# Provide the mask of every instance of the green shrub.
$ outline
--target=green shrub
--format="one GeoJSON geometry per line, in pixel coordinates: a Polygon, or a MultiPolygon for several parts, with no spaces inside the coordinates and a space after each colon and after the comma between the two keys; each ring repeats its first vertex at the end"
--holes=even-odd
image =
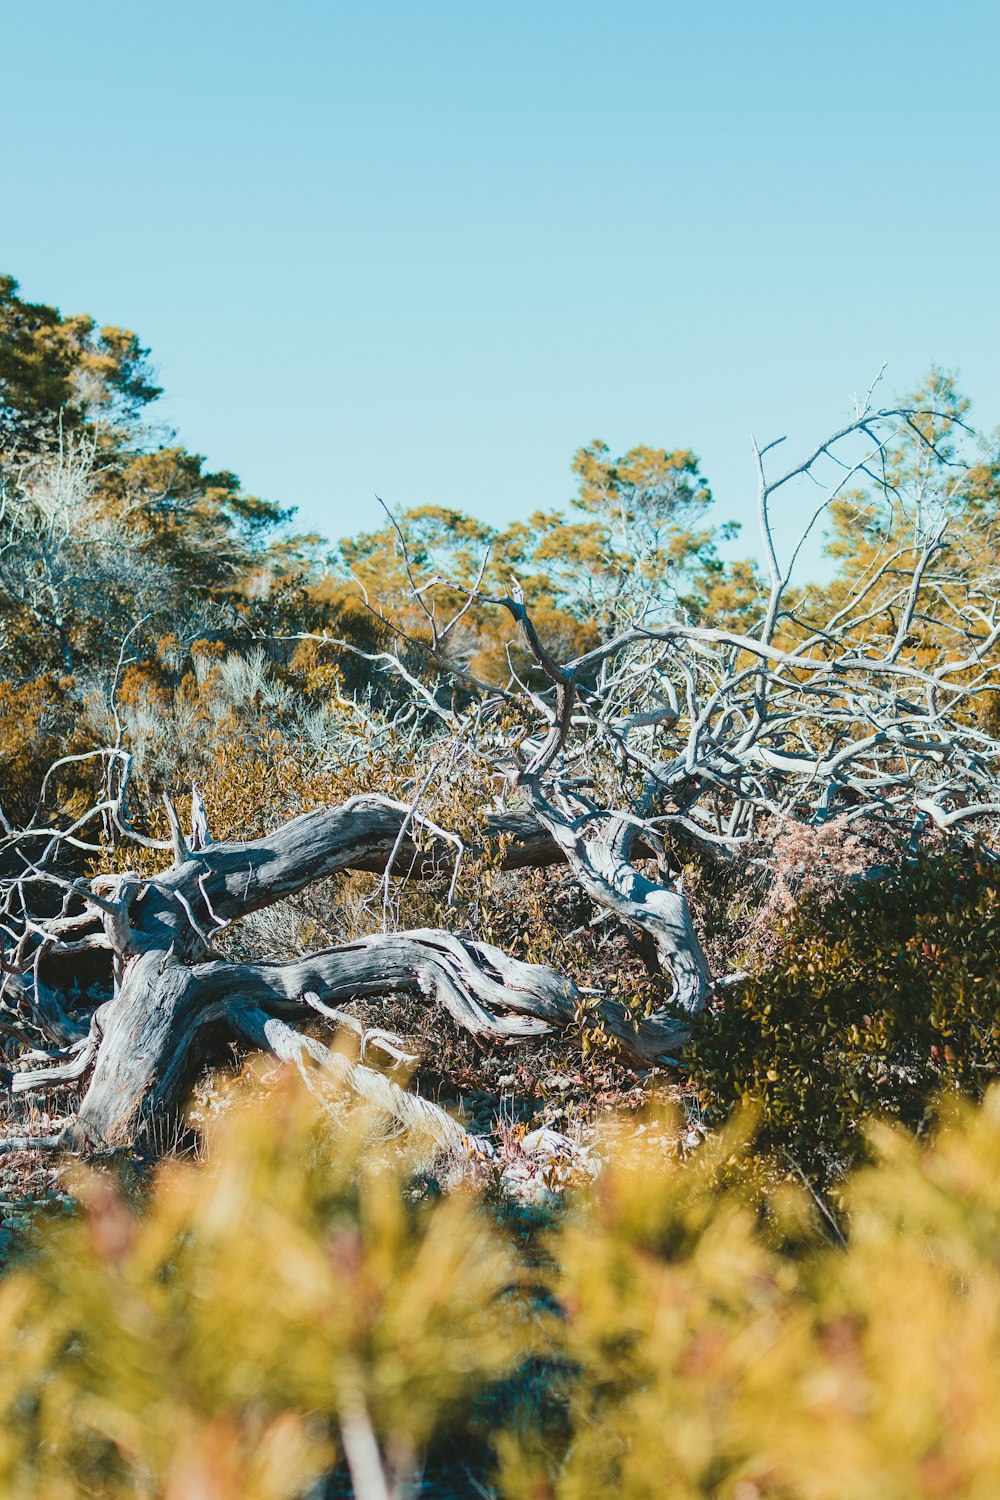
{"type": "Polygon", "coordinates": [[[751,1105],[760,1118],[759,1144],[765,1150],[790,1154],[805,1171],[827,1181],[864,1154],[863,1122],[871,1115],[887,1117],[919,1130],[930,1117],[936,1096],[950,1089],[978,1098],[1000,1065],[1000,869],[985,858],[951,856],[923,859],[880,880],[855,886],[825,906],[809,901],[783,924],[777,958],[728,995],[723,1008],[702,1019],[689,1051],[695,1083],[709,1119],[722,1119],[735,1107],[751,1105]]]}
{"type": "Polygon", "coordinates": [[[793,1256],[773,1243],[741,1191],[726,1186],[743,1152],[733,1133],[709,1141],[688,1163],[667,1165],[655,1144],[615,1155],[595,1198],[581,1203],[552,1243],[564,1316],[560,1342],[575,1374],[567,1382],[568,1430],[503,1442],[502,1493],[511,1500],[590,1500],[611,1494],[627,1500],[961,1500],[990,1500],[1000,1492],[1000,1263],[1000,1092],[994,1089],[978,1112],[964,1105],[929,1151],[884,1126],[872,1140],[877,1164],[855,1176],[848,1192],[849,1230],[845,1243],[809,1245],[810,1198],[788,1186],[772,1200],[772,1210],[801,1248],[793,1256]]]}

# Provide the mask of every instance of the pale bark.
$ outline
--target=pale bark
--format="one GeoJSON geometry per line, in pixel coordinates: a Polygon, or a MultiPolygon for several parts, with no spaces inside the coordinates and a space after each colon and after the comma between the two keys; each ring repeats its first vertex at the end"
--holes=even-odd
{"type": "MultiPolygon", "coordinates": [[[[93,1058],[93,1073],[76,1118],[64,1134],[65,1143],[77,1149],[113,1146],[168,1132],[192,1085],[219,1044],[234,1037],[270,1046],[290,1021],[314,1020],[324,1007],[366,998],[405,995],[439,1005],[463,1028],[482,1038],[524,1039],[592,1016],[634,1060],[647,1064],[667,1054],[683,1040],[683,1028],[660,1019],[634,1021],[611,999],[589,1004],[572,981],[543,965],[521,962],[492,945],[431,929],[372,936],[297,960],[251,964],[225,962],[212,949],[213,935],[241,916],[293,894],[317,880],[348,869],[376,869],[390,858],[425,875],[442,872],[454,851],[424,829],[420,848],[405,830],[404,811],[377,798],[358,798],[296,818],[261,840],[212,844],[202,814],[198,838],[188,841],[175,829],[174,842],[181,863],[145,883],[130,875],[94,879],[91,897],[115,957],[115,998],[102,1006],[88,1042],[55,1066],[20,1075],[18,1089],[79,1078],[93,1058]]],[[[507,868],[566,857],[558,841],[530,813],[494,815],[485,829],[485,839],[505,838],[502,862],[507,868]]],[[[372,1070],[350,1073],[336,1063],[343,1083],[353,1086],[372,1070]]],[[[400,1093],[394,1083],[382,1103],[400,1093]]]]}
{"type": "Polygon", "coordinates": [[[575,818],[563,798],[561,811],[535,786],[522,781],[522,791],[528,796],[536,816],[562,850],[581,886],[591,899],[651,939],[659,966],[671,976],[673,984],[672,1004],[687,1016],[694,1016],[706,1006],[711,980],[709,966],[692,921],[686,897],[680,889],[652,881],[635,866],[630,857],[635,840],[636,817],[575,818]]]}

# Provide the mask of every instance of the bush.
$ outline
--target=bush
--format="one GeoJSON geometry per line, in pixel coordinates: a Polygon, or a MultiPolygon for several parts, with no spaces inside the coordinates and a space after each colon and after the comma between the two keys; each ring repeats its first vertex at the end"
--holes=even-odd
{"type": "Polygon", "coordinates": [[[237,1109],[225,1120],[210,1167],[175,1163],[163,1171],[146,1212],[135,1214],[109,1174],[85,1178],[79,1188],[85,1213],[69,1224],[44,1228],[35,1258],[0,1285],[0,1333],[6,1353],[0,1401],[0,1493],[14,1497],[126,1496],[258,1500],[301,1495],[355,1441],[376,1434],[389,1461],[405,1471],[449,1422],[455,1423],[487,1380],[508,1370],[521,1339],[515,1306],[501,1296],[511,1282],[513,1262],[500,1236],[470,1195],[455,1194],[429,1208],[416,1201],[406,1154],[365,1145],[366,1118],[357,1114],[336,1130],[305,1088],[289,1086],[261,1108],[237,1109]]]}
{"type": "Polygon", "coordinates": [[[855,885],[826,905],[810,900],[782,924],[777,957],[727,997],[723,1009],[703,1018],[690,1047],[691,1065],[703,1107],[711,1119],[724,1118],[733,1108],[752,1106],[760,1117],[760,1147],[794,1156],[798,1166],[825,1182],[864,1155],[863,1121],[870,1115],[885,1116],[920,1130],[931,1116],[935,1098],[945,1089],[979,1097],[1000,1064],[1000,869],[986,858],[950,855],[924,858],[877,881],[855,885]]]}
{"type": "Polygon", "coordinates": [[[171,1164],[140,1213],[128,1205],[108,1173],[81,1181],[82,1212],[40,1233],[38,1248],[0,1283],[0,1331],[6,1359],[0,1398],[0,1494],[20,1497],[254,1500],[311,1495],[345,1448],[402,1477],[417,1470],[442,1435],[492,1421],[497,1493],[512,1500],[836,1500],[985,1500],[1000,1490],[1000,1088],[979,1107],[956,1105],[931,1146],[882,1126],[871,1137],[875,1164],[850,1179],[846,1238],[826,1240],[810,1194],[775,1181],[761,1213],[742,1124],[711,1137],[685,1160],[669,1120],[605,1141],[603,1175],[538,1239],[514,1247],[472,1192],[433,1196],[400,1146],[367,1140],[357,1115],[333,1130],[327,1110],[297,1081],[224,1121],[207,1164],[171,1164]],[[496,1379],[521,1367],[521,1387],[496,1379]]]}
{"type": "Polygon", "coordinates": [[[993,1090],[978,1114],[965,1105],[929,1152],[898,1132],[882,1129],[873,1137],[877,1166],[859,1173],[849,1187],[850,1233],[843,1245],[810,1240],[810,1199],[785,1186],[772,1199],[769,1233],[737,1186],[744,1151],[733,1132],[708,1142],[690,1162],[665,1167],[660,1147],[633,1148],[614,1159],[595,1201],[582,1205],[556,1239],[559,1294],[565,1313],[560,1343],[575,1375],[567,1380],[568,1430],[551,1439],[505,1441],[501,1491],[512,1500],[581,1500],[611,1494],[633,1500],[976,1500],[1000,1493],[1000,1433],[995,1418],[1000,1389],[1000,1092],[993,1090]]]}

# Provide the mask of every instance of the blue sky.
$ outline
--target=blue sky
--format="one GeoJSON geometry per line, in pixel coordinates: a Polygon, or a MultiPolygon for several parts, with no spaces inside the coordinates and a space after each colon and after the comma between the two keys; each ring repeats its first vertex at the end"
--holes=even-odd
{"type": "Polygon", "coordinates": [[[248,489],[299,506],[301,521],[333,537],[379,522],[375,492],[397,507],[425,500],[458,505],[497,523],[570,498],[573,449],[598,435],[619,450],[638,442],[695,448],[716,490],[720,514],[753,523],[749,433],[804,443],[835,426],[886,359],[887,394],[913,384],[933,361],[961,371],[981,425],[1000,422],[997,273],[999,6],[985,3],[628,3],[338,3],[164,0],[159,4],[49,1],[3,9],[1,261],[30,297],[133,327],[151,345],[168,393],[162,412],[189,445],[240,474],[248,489]]]}

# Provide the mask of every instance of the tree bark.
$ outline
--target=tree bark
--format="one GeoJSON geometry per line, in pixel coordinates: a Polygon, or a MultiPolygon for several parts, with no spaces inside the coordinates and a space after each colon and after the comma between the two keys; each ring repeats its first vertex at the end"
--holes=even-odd
{"type": "Polygon", "coordinates": [[[610,910],[651,939],[659,966],[671,975],[673,983],[672,1003],[688,1017],[701,1011],[707,1002],[711,979],[707,958],[695,931],[686,898],[679,889],[652,881],[635,867],[632,856],[636,845],[636,815],[626,818],[614,815],[596,819],[588,815],[576,820],[570,810],[549,800],[536,785],[527,780],[521,785],[536,817],[560,848],[583,889],[599,905],[610,910]]]}
{"type": "MultiPolygon", "coordinates": [[[[194,851],[176,829],[177,863],[145,883],[133,875],[95,878],[90,888],[115,960],[115,995],[95,1016],[93,1073],[76,1118],[63,1135],[65,1144],[79,1150],[169,1139],[190,1088],[220,1039],[266,1039],[268,1019],[283,1024],[316,1016],[316,1005],[396,994],[441,1005],[465,1030],[482,1037],[525,1038],[593,1016],[633,1060],[646,1065],[667,1056],[686,1038],[686,1028],[667,1015],[636,1020],[609,997],[589,1002],[571,980],[542,965],[525,963],[486,943],[431,929],[374,936],[289,962],[228,963],[215,956],[211,937],[225,925],[341,870],[384,870],[391,859],[398,873],[440,874],[449,867],[439,841],[419,849],[408,832],[409,812],[377,798],[356,798],[294,819],[260,840],[213,844],[204,831],[194,851]]],[[[510,869],[568,859],[582,880],[578,857],[557,825],[545,827],[533,811],[490,815],[482,842],[503,840],[502,865],[510,869]]],[[[618,908],[595,877],[588,888],[596,898],[633,921],[632,909],[618,908]]]]}

